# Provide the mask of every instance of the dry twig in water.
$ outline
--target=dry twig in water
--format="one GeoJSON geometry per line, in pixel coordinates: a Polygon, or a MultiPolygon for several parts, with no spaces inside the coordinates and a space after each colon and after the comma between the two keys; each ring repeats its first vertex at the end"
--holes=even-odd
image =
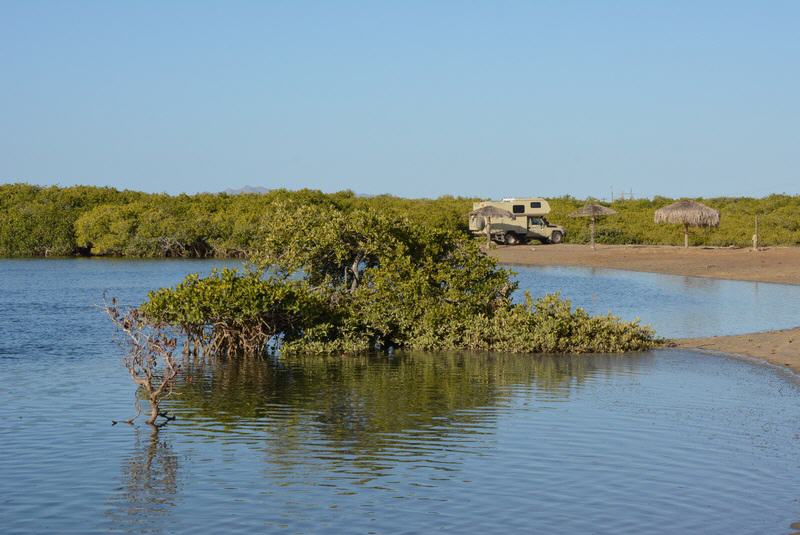
{"type": "MultiPolygon", "coordinates": [[[[145,393],[150,403],[150,416],[146,423],[153,426],[160,415],[168,421],[175,419],[159,409],[160,402],[172,393],[180,367],[173,355],[177,344],[177,339],[169,335],[164,326],[151,325],[135,307],[124,312],[120,308],[116,299],[112,298],[110,302],[105,304],[104,310],[115,325],[124,336],[128,351],[123,362],[133,380],[145,393]]],[[[137,415],[123,422],[130,424],[141,414],[142,410],[137,397],[136,401],[137,415]]]]}

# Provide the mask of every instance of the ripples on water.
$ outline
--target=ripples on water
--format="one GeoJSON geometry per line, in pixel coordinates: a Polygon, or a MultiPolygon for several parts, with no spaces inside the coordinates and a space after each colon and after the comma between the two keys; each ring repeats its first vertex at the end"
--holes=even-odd
{"type": "Polygon", "coordinates": [[[769,368],[729,359],[675,350],[622,356],[540,357],[461,354],[399,354],[389,358],[307,359],[252,361],[188,362],[178,391],[168,406],[179,419],[154,435],[148,427],[110,426],[110,421],[130,414],[133,388],[119,362],[120,350],[109,342],[110,328],[93,306],[107,286],[130,302],[141,300],[147,288],[174,283],[183,273],[209,265],[174,262],[83,264],[34,274],[0,261],[0,275],[7,284],[0,299],[0,511],[4,531],[121,532],[259,531],[413,533],[438,529],[450,532],[538,531],[543,532],[783,533],[800,517],[798,502],[800,394],[797,384],[769,368]]]}

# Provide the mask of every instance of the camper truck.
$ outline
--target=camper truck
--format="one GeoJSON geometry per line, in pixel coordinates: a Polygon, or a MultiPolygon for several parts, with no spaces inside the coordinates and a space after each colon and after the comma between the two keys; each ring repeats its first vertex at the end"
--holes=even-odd
{"type": "Polygon", "coordinates": [[[473,204],[473,211],[486,206],[492,206],[510,213],[512,217],[493,217],[489,218],[478,215],[470,215],[469,230],[475,235],[486,234],[488,225],[491,239],[496,242],[511,245],[524,243],[530,240],[537,240],[543,243],[561,243],[566,233],[563,227],[549,223],[545,217],[551,210],[548,202],[541,198],[510,198],[499,201],[481,201],[473,204]]]}

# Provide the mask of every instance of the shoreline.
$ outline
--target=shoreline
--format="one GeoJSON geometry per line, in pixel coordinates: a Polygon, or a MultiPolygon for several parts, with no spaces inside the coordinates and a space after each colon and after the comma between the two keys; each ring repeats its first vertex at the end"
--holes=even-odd
{"type": "Polygon", "coordinates": [[[715,352],[765,362],[780,368],[790,370],[796,374],[800,374],[800,327],[787,329],[725,336],[716,336],[700,338],[674,339],[671,347],[715,352]]]}
{"type": "Polygon", "coordinates": [[[593,251],[586,245],[569,244],[551,245],[536,245],[498,246],[488,254],[504,264],[531,266],[569,266],[602,268],[729,280],[800,285],[800,247],[770,247],[755,251],[744,248],[681,247],[677,246],[600,245],[593,251]]]}
{"type": "MultiPolygon", "coordinates": [[[[499,246],[488,253],[504,264],[532,266],[570,266],[603,268],[684,276],[783,284],[800,284],[800,247],[777,247],[760,250],[698,247],[686,249],[672,246],[642,246],[598,245],[595,252],[585,245],[535,245],[499,246]]],[[[786,329],[725,336],[675,339],[670,347],[726,354],[735,357],[763,363],[800,374],[800,327],[786,329]]]]}

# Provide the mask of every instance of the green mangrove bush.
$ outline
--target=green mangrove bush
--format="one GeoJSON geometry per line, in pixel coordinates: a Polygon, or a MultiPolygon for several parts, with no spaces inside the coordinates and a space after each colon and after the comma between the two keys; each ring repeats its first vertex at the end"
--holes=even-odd
{"type": "MultiPolygon", "coordinates": [[[[416,226],[433,227],[466,235],[467,215],[476,199],[445,196],[437,199],[404,199],[386,195],[365,198],[348,191],[329,194],[311,190],[290,191],[278,189],[262,194],[229,195],[224,193],[169,196],[95,187],[43,187],[24,184],[1,184],[0,189],[0,257],[90,255],[137,257],[197,257],[244,258],[271,236],[266,233],[274,228],[274,213],[277,207],[299,210],[333,209],[357,218],[365,210],[376,210],[388,218],[407,220],[416,226]]],[[[800,245],[800,196],[773,195],[763,198],[713,198],[700,200],[721,212],[720,228],[702,230],[693,235],[693,244],[750,246],[755,215],[759,217],[761,241],[764,245],[800,245]]],[[[597,242],[613,244],[681,244],[681,230],[668,225],[656,225],[653,221],[653,211],[675,200],[663,197],[619,200],[610,204],[619,214],[600,220],[597,230],[597,242]]],[[[585,244],[589,240],[588,221],[567,216],[587,201],[571,197],[549,199],[553,211],[548,219],[567,228],[567,241],[585,244]]]]}
{"type": "Polygon", "coordinates": [[[534,302],[528,295],[522,304],[511,299],[517,287],[509,272],[479,250],[475,241],[440,226],[423,225],[370,209],[341,210],[333,207],[300,207],[278,202],[259,230],[264,238],[244,269],[216,271],[206,278],[191,275],[175,287],[153,291],[139,309],[154,324],[166,324],[183,332],[187,352],[207,351],[213,354],[255,354],[278,349],[284,354],[329,354],[395,350],[450,350],[465,349],[524,353],[543,352],[611,352],[648,349],[659,343],[651,329],[610,316],[593,317],[554,294],[534,302]]]}
{"type": "Polygon", "coordinates": [[[280,280],[273,278],[263,278],[260,273],[233,269],[213,270],[210,276],[202,278],[195,274],[190,275],[174,288],[165,288],[149,293],[149,299],[138,309],[153,325],[163,324],[178,328],[184,336],[184,354],[196,354],[200,351],[228,355],[241,353],[252,354],[261,352],[272,338],[280,335],[292,339],[302,334],[305,328],[319,322],[326,309],[328,302],[322,293],[310,291],[310,287],[301,281],[280,280]]]}

